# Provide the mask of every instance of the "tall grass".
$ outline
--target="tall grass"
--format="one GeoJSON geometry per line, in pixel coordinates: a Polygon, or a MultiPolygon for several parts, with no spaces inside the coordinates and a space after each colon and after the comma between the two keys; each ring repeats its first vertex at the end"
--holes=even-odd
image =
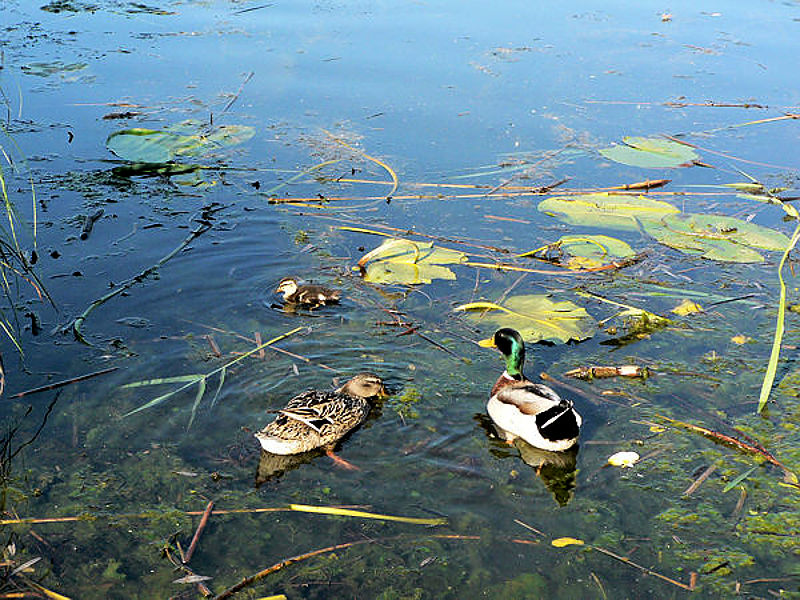
{"type": "Polygon", "coordinates": [[[25,162],[20,151],[4,124],[0,124],[0,213],[0,243],[0,329],[22,356],[23,351],[20,341],[21,328],[17,311],[20,298],[35,295],[41,299],[47,294],[33,271],[33,265],[37,259],[37,214],[35,189],[32,179],[28,176],[31,204],[31,222],[27,225],[18,213],[14,199],[10,192],[10,183],[21,177],[25,162]],[[25,249],[26,242],[30,249],[25,249]]]}

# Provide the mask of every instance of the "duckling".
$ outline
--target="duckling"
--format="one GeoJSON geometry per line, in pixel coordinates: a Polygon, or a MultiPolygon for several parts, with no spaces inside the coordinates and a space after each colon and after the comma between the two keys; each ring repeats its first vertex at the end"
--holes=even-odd
{"type": "Polygon", "coordinates": [[[373,399],[389,396],[382,380],[374,374],[364,372],[355,376],[335,391],[310,390],[293,397],[279,413],[278,417],[255,435],[264,450],[273,454],[288,455],[303,453],[318,448],[323,448],[334,461],[349,468],[355,468],[333,454],[333,448],[340,439],[363,422],[368,415],[373,399]]]}
{"type": "Polygon", "coordinates": [[[288,304],[315,307],[328,304],[338,303],[341,297],[341,291],[328,288],[323,286],[311,284],[298,285],[297,280],[292,277],[288,277],[281,280],[276,290],[277,293],[282,293],[284,302],[288,304]]]}
{"type": "Polygon", "coordinates": [[[483,347],[496,347],[505,357],[506,367],[492,388],[487,406],[488,413],[509,444],[519,437],[536,448],[555,452],[568,450],[577,443],[582,419],[574,408],[571,400],[562,398],[548,386],[531,382],[522,373],[525,355],[524,341],[518,331],[510,328],[501,328],[490,338],[478,343],[483,347]]]}

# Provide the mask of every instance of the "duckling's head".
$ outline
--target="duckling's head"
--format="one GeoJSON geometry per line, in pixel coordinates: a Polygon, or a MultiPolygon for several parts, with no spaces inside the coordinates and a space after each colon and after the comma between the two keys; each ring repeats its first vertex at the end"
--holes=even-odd
{"type": "Polygon", "coordinates": [[[276,289],[276,293],[282,293],[285,298],[295,293],[298,289],[298,285],[296,279],[292,277],[288,277],[281,280],[276,289]]]}
{"type": "Polygon", "coordinates": [[[376,397],[383,398],[389,395],[381,379],[372,373],[364,372],[358,374],[344,384],[338,391],[342,393],[346,393],[352,396],[364,398],[371,398],[376,397]]]}
{"type": "Polygon", "coordinates": [[[517,378],[521,378],[525,355],[525,347],[523,338],[519,332],[511,328],[501,328],[495,332],[492,337],[479,342],[479,346],[496,348],[504,355],[506,362],[506,370],[510,376],[517,378]]]}

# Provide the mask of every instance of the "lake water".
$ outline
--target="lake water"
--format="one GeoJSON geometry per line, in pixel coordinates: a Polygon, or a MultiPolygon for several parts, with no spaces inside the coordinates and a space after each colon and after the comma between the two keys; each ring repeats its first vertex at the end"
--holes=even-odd
{"type": "MultiPolygon", "coordinates": [[[[641,219],[621,228],[590,214],[577,222],[538,210],[539,202],[648,180],[671,179],[647,195],[685,213],[726,215],[740,220],[697,235],[706,243],[759,224],[790,238],[797,224],[790,211],[797,193],[800,89],[796,65],[800,7],[797,2],[590,3],[180,1],[142,4],[118,0],[27,2],[0,3],[0,89],[3,98],[2,177],[19,219],[12,227],[23,251],[39,258],[28,275],[5,255],[3,320],[22,348],[0,337],[4,374],[2,409],[8,454],[42,431],[3,468],[4,517],[68,520],[4,524],[5,573],[38,556],[29,573],[4,579],[0,593],[30,588],[30,580],[69,598],[200,598],[204,593],[192,574],[214,595],[284,559],[322,549],[245,587],[235,598],[567,598],[800,597],[800,490],[754,448],[760,445],[789,471],[800,469],[798,314],[789,310],[771,403],[759,416],[756,406],[773,339],[778,308],[778,249],[720,245],[719,253],[758,252],[763,263],[707,259],[641,219]],[[476,300],[505,303],[535,293],[585,306],[596,328],[585,342],[528,345],[528,377],[545,372],[572,387],[552,386],[574,400],[585,421],[578,451],[556,463],[523,446],[497,440],[485,409],[489,389],[504,366],[500,355],[473,343],[492,334],[498,324],[452,309],[476,300]],[[291,397],[308,388],[324,389],[364,369],[382,376],[393,393],[336,450],[359,470],[344,470],[320,452],[278,463],[260,455],[254,436],[291,397]],[[355,265],[387,234],[460,251],[482,267],[451,263],[448,276],[413,286],[366,281],[355,265]],[[570,235],[612,235],[643,254],[620,269],[572,271],[519,255],[570,235]],[[600,154],[629,135],[664,140],[692,143],[696,158],[685,166],[642,168],[600,154]],[[311,310],[283,310],[274,286],[287,274],[343,290],[342,304],[311,310]],[[288,510],[289,504],[350,508],[381,515],[448,519],[439,526],[288,510]],[[572,380],[563,373],[586,365],[648,366],[652,377],[572,380]],[[210,500],[215,509],[186,568],[177,567],[210,500]],[[616,314],[631,306],[671,319],[667,325],[626,321],[616,314]],[[737,438],[744,444],[724,445],[663,416],[737,438]],[[609,456],[631,450],[642,457],[631,469],[606,465],[609,456]],[[39,393],[15,394],[111,368],[108,372],[39,393]],[[236,360],[263,342],[290,332],[276,347],[236,360]],[[109,135],[133,128],[172,132],[165,136],[109,135]],[[135,164],[164,151],[170,167],[135,164]],[[684,315],[671,312],[686,299],[705,310],[684,315]],[[558,538],[577,538],[583,545],[554,546],[558,538]],[[34,274],[53,301],[37,296],[34,274]],[[522,270],[493,268],[502,261],[522,270]]],[[[789,308],[799,304],[795,251],[784,268],[789,308]]],[[[14,244],[4,215],[3,243],[14,244]]]]}

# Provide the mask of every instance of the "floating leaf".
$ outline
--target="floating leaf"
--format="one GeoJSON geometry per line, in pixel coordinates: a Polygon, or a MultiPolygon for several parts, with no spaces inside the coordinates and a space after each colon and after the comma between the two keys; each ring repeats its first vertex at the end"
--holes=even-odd
{"type": "Polygon", "coordinates": [[[121,159],[137,163],[163,163],[168,162],[179,156],[199,156],[218,148],[239,144],[251,138],[256,131],[251,127],[234,125],[219,126],[208,128],[190,120],[165,130],[156,130],[141,128],[126,129],[112,133],[106,140],[106,147],[121,159]]]}
{"type": "Polygon", "coordinates": [[[666,215],[659,221],[642,221],[643,228],[661,243],[689,254],[697,254],[704,258],[721,261],[742,263],[763,262],[764,257],[753,248],[776,251],[785,249],[790,239],[783,234],[771,229],[731,217],[716,215],[685,213],[687,214],[666,215]]]}
{"type": "Polygon", "coordinates": [[[688,299],[684,299],[679,305],[673,308],[671,312],[680,316],[686,316],[690,314],[702,313],[704,311],[701,305],[688,299]]]}
{"type": "Polygon", "coordinates": [[[365,281],[381,284],[411,284],[430,283],[434,279],[443,279],[454,280],[456,277],[452,270],[442,265],[463,263],[468,258],[462,252],[436,246],[431,243],[395,238],[386,241],[359,259],[358,266],[364,275],[365,281]]]}
{"type": "Polygon", "coordinates": [[[552,546],[559,548],[571,545],[584,545],[584,541],[582,540],[570,537],[563,537],[557,538],[551,541],[552,546]]]}
{"type": "MultiPolygon", "coordinates": [[[[553,301],[549,295],[522,295],[509,298],[501,305],[490,302],[477,302],[460,305],[453,310],[460,311],[480,311],[486,313],[483,318],[500,327],[511,327],[518,330],[524,339],[529,342],[547,341],[565,343],[571,340],[584,340],[595,334],[596,323],[586,310],[569,301],[553,301]]],[[[482,318],[479,314],[474,318],[482,318]]]]}
{"type": "Polygon", "coordinates": [[[649,168],[677,167],[699,159],[699,155],[690,146],[659,137],[643,137],[629,136],[623,138],[624,145],[617,145],[607,148],[601,149],[600,153],[605,157],[616,162],[628,165],[649,168]]]}
{"type": "Polygon", "coordinates": [[[739,334],[731,338],[731,342],[735,343],[739,345],[742,345],[751,341],[752,341],[752,338],[739,334]]]}
{"type": "Polygon", "coordinates": [[[640,458],[638,453],[630,451],[621,451],[623,452],[618,452],[609,457],[607,461],[609,465],[625,468],[633,467],[640,458]]]}
{"type": "Polygon", "coordinates": [[[558,218],[564,222],[575,225],[595,227],[603,227],[622,230],[640,230],[640,222],[657,222],[666,215],[679,212],[678,208],[666,202],[657,200],[641,195],[635,196],[622,194],[595,193],[573,196],[556,196],[544,199],[538,206],[539,211],[558,218]]]}
{"type": "Polygon", "coordinates": [[[567,267],[574,270],[598,268],[620,259],[629,258],[636,255],[635,251],[625,242],[616,238],[604,235],[566,235],[553,243],[533,251],[518,255],[522,257],[531,256],[559,263],[565,262],[567,267]]]}

